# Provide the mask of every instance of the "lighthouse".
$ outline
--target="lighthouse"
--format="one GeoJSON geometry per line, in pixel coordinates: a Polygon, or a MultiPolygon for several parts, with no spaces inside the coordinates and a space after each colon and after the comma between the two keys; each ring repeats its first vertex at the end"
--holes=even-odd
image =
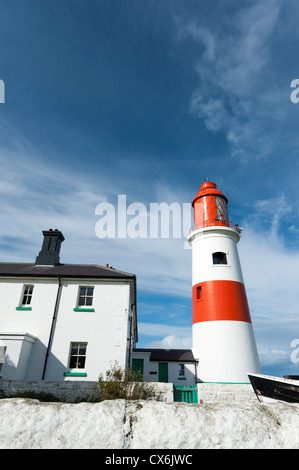
{"type": "Polygon", "coordinates": [[[240,229],[230,223],[228,216],[228,199],[217,187],[215,183],[209,181],[202,184],[192,203],[194,214],[194,225],[188,238],[189,243],[192,249],[192,350],[194,355],[198,360],[198,379],[203,382],[238,383],[249,383],[247,373],[260,373],[260,366],[243,277],[238,253],[237,244],[240,239],[240,229]]]}

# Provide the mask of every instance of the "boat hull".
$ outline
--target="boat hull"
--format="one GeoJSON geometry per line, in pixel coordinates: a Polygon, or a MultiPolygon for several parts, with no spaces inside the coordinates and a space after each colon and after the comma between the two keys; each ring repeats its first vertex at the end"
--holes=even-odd
{"type": "Polygon", "coordinates": [[[299,380],[294,380],[286,379],[275,377],[267,376],[260,374],[247,374],[258,399],[261,402],[279,401],[291,403],[299,403],[299,380]]]}

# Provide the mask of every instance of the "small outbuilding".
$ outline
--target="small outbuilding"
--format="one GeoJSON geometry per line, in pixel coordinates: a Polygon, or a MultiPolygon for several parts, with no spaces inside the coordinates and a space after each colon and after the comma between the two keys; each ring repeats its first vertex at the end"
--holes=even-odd
{"type": "Polygon", "coordinates": [[[143,374],[145,381],[154,382],[169,382],[179,386],[190,386],[197,383],[197,360],[194,358],[192,350],[184,349],[149,349],[135,348],[132,353],[132,368],[139,371],[143,374]]]}

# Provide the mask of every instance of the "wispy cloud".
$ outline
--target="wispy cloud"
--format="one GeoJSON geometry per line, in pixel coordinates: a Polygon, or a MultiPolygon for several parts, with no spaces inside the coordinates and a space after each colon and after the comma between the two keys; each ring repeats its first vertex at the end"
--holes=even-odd
{"type": "MultiPolygon", "coordinates": [[[[90,239],[95,238],[93,214],[95,205],[101,200],[105,200],[106,196],[90,183],[87,176],[79,175],[71,169],[66,167],[43,162],[41,157],[19,144],[15,149],[0,148],[0,161],[2,172],[0,187],[1,208],[0,215],[1,230],[0,239],[1,243],[0,250],[1,259],[12,261],[30,261],[37,253],[33,252],[41,245],[41,231],[50,228],[61,230],[71,239],[67,241],[73,247],[71,234],[78,243],[79,238],[90,239]],[[19,249],[14,252],[7,250],[12,235],[17,240],[19,249]]],[[[68,254],[68,246],[62,248],[68,254]]],[[[82,245],[82,253],[85,251],[82,245]]]]}
{"type": "Polygon", "coordinates": [[[203,120],[207,128],[214,132],[224,132],[231,147],[232,154],[239,157],[246,158],[250,157],[258,158],[268,155],[273,149],[273,140],[275,136],[275,132],[271,135],[265,135],[265,127],[261,128],[260,122],[270,120],[272,124],[283,113],[282,98],[287,105],[285,97],[279,89],[269,70],[273,56],[271,48],[271,41],[276,32],[282,3],[281,0],[267,0],[263,2],[256,1],[250,4],[239,8],[229,17],[223,12],[221,26],[217,17],[218,30],[197,19],[192,19],[188,21],[177,20],[177,30],[180,38],[192,37],[203,49],[199,48],[199,57],[195,68],[199,81],[198,86],[193,92],[190,103],[190,112],[195,116],[203,120]],[[277,113],[278,103],[280,103],[279,112],[277,113]]]}
{"type": "Polygon", "coordinates": [[[270,227],[270,231],[272,236],[277,237],[280,226],[280,222],[284,219],[286,215],[293,213],[293,208],[291,203],[287,201],[285,195],[283,194],[277,197],[257,201],[254,205],[255,209],[255,214],[254,216],[255,220],[259,220],[266,224],[270,227]]]}

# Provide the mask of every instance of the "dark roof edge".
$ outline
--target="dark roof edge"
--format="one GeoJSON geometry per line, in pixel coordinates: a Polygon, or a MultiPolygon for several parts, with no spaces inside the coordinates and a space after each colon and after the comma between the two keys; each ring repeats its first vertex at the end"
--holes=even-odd
{"type": "Polygon", "coordinates": [[[108,277],[110,276],[94,275],[85,275],[79,274],[81,275],[61,274],[43,274],[39,273],[35,274],[22,273],[24,274],[8,273],[1,273],[0,278],[6,277],[11,278],[9,277],[32,278],[48,278],[75,279],[79,279],[83,278],[90,279],[94,279],[117,280],[133,280],[137,277],[135,275],[129,276],[114,276],[108,277]]]}
{"type": "Polygon", "coordinates": [[[0,262],[0,277],[50,277],[57,278],[61,277],[66,278],[79,278],[84,277],[88,278],[123,279],[132,279],[137,278],[135,274],[130,273],[98,265],[90,264],[70,264],[62,263],[55,265],[37,265],[33,263],[20,263],[0,262]],[[30,272],[13,270],[7,269],[1,272],[1,268],[5,266],[25,268],[36,269],[36,273],[32,271],[30,272]],[[88,267],[92,270],[97,269],[103,271],[103,273],[95,273],[88,272],[88,267]],[[63,272],[63,269],[69,269],[75,271],[73,272],[63,272]],[[86,272],[76,272],[76,267],[79,270],[86,269],[86,272]],[[58,269],[62,267],[62,270],[58,269]]]}
{"type": "Polygon", "coordinates": [[[170,349],[148,348],[136,348],[131,352],[136,353],[150,353],[150,361],[156,361],[158,360],[170,362],[199,362],[195,358],[193,354],[192,349],[170,349]],[[192,356],[188,358],[182,356],[186,354],[192,356]],[[153,354],[153,359],[152,357],[153,354]]]}

